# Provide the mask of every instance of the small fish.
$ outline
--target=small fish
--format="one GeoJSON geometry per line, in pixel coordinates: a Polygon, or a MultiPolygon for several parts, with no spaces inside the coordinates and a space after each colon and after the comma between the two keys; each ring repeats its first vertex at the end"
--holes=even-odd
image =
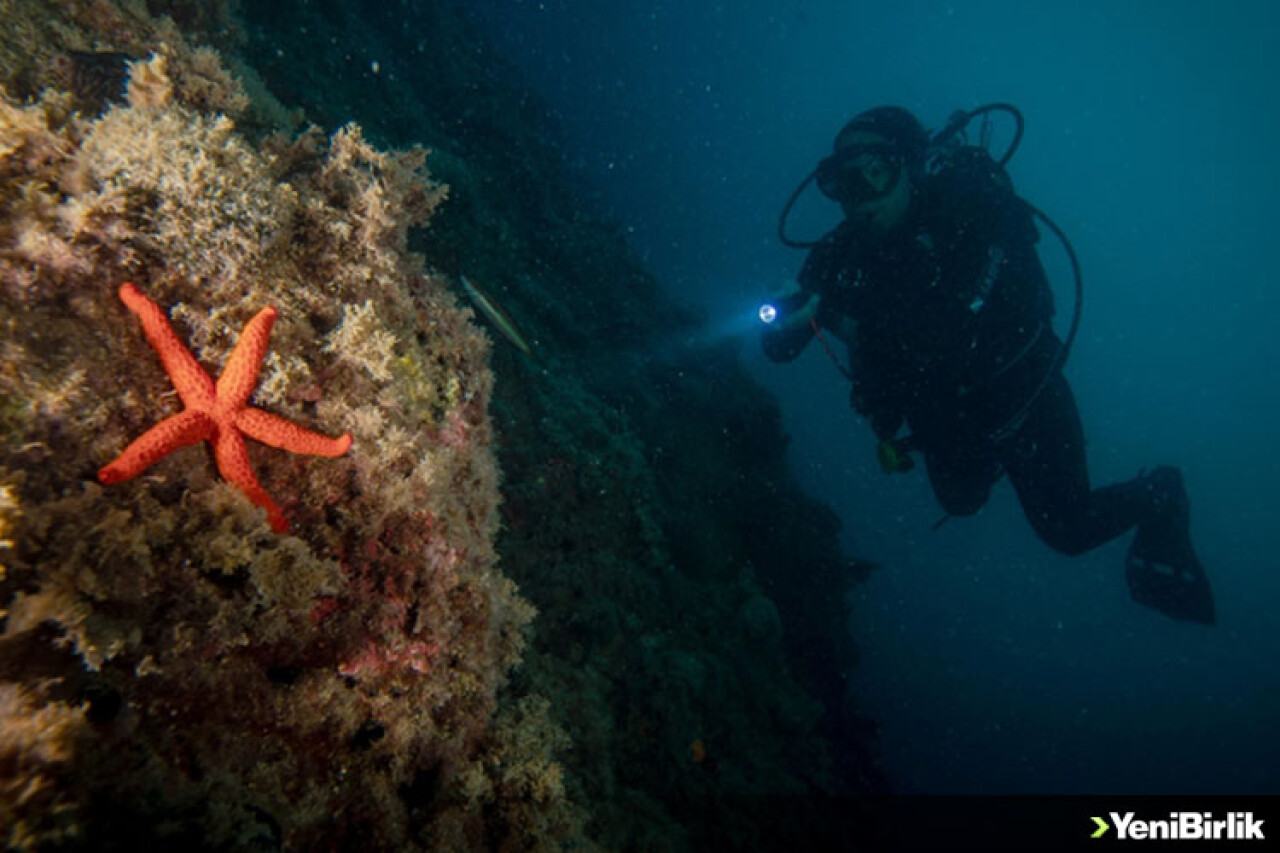
{"type": "Polygon", "coordinates": [[[512,343],[526,355],[532,358],[536,356],[531,346],[510,315],[491,297],[464,275],[460,275],[459,278],[467,296],[485,317],[512,343]]]}

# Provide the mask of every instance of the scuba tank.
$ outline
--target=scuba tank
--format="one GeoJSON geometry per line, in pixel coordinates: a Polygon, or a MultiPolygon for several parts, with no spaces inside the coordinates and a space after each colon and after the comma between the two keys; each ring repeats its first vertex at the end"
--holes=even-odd
{"type": "MultiPolygon", "coordinates": [[[[956,111],[941,129],[932,134],[924,158],[924,170],[927,175],[940,176],[956,169],[980,169],[1056,236],[1067,254],[1073,273],[1075,295],[1073,317],[1068,331],[1042,379],[1010,418],[988,435],[993,444],[1011,437],[1025,420],[1032,407],[1057,371],[1063,367],[1078,333],[1083,303],[1083,276],[1077,255],[1065,234],[1046,214],[1016,194],[1006,167],[1020,146],[1024,133],[1025,119],[1015,106],[1005,103],[992,103],[970,110],[956,111]],[[995,112],[1007,113],[1015,120],[1013,137],[1005,151],[997,158],[989,152],[993,127],[990,117],[995,112]],[[978,118],[982,119],[977,142],[969,142],[968,127],[978,118]]],[[[778,238],[788,247],[810,249],[820,244],[821,240],[804,241],[791,238],[786,231],[786,223],[797,201],[819,175],[816,166],[794,190],[783,207],[778,224],[778,238]]],[[[900,460],[917,447],[909,435],[895,446],[894,464],[885,470],[909,470],[900,460]]],[[[828,346],[825,350],[845,377],[852,376],[828,346]]]]}

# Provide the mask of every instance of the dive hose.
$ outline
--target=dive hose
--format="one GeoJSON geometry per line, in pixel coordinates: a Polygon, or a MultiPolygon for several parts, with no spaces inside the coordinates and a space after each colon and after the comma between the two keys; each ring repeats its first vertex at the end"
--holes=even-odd
{"type": "MultiPolygon", "coordinates": [[[[1048,215],[1024,199],[1017,197],[1033,216],[1047,226],[1062,244],[1070,262],[1074,281],[1074,313],[1068,332],[1040,382],[1016,412],[1005,423],[988,434],[992,444],[999,444],[1013,435],[1021,425],[1056,373],[1064,367],[1080,326],[1083,304],[1083,275],[1077,254],[1064,232],[1048,215]]],[[[1022,141],[1025,123],[1023,115],[1017,107],[1008,103],[996,102],[967,111],[957,111],[943,128],[931,136],[930,149],[940,150],[951,144],[955,137],[964,133],[971,122],[980,116],[984,118],[980,147],[986,150],[990,134],[989,113],[1006,112],[1016,121],[1014,135],[1007,149],[995,163],[1001,168],[1005,167],[1015,154],[1022,141]]],[[[803,241],[790,238],[786,231],[786,223],[796,202],[815,179],[817,172],[816,168],[801,181],[788,198],[779,217],[778,234],[780,241],[788,247],[810,249],[820,244],[821,240],[803,241]]],[[[897,459],[916,449],[913,437],[907,436],[883,452],[895,454],[892,459],[877,453],[883,467],[887,472],[908,470],[897,459]],[[893,464],[886,467],[886,459],[893,464]]],[[[852,375],[840,362],[813,321],[814,331],[830,357],[842,374],[851,379],[852,375]]]]}

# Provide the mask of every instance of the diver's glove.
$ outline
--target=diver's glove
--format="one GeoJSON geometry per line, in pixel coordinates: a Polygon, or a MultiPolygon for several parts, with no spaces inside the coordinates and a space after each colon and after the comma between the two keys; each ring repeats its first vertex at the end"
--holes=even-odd
{"type": "Polygon", "coordinates": [[[910,449],[905,440],[889,438],[880,441],[876,448],[877,459],[882,470],[885,474],[902,473],[910,471],[916,466],[909,453],[910,449]]]}

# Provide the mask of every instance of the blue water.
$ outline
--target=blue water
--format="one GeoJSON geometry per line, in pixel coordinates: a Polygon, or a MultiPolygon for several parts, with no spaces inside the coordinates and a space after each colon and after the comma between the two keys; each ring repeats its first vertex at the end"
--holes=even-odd
{"type": "MultiPolygon", "coordinates": [[[[930,530],[940,513],[921,474],[887,478],[875,466],[871,431],[848,410],[846,384],[816,346],[790,366],[769,365],[747,336],[742,356],[782,401],[792,463],[807,487],[838,510],[849,550],[885,565],[857,594],[849,626],[864,655],[852,689],[882,727],[880,753],[897,788],[917,792],[1280,792],[1280,671],[1274,663],[1279,604],[1280,397],[1273,371],[1280,292],[1276,202],[1280,195],[1280,61],[1272,58],[1280,8],[1271,2],[857,2],[729,3],[468,0],[472,14],[545,99],[565,131],[565,157],[579,178],[597,188],[643,258],[674,294],[707,310],[714,334],[736,334],[763,295],[795,274],[804,257],[775,239],[778,211],[851,114],[880,103],[900,103],[937,128],[953,110],[999,100],[1019,105],[1029,127],[1011,171],[1020,192],[1055,218],[1075,243],[1087,276],[1084,324],[1067,369],[1084,418],[1094,481],[1102,484],[1163,462],[1182,466],[1192,500],[1194,538],[1216,589],[1220,626],[1209,629],[1173,623],[1130,602],[1122,576],[1123,538],[1081,558],[1059,557],[1035,539],[1005,483],[980,515],[930,530]]],[[[1064,331],[1071,298],[1063,252],[1046,236],[1041,252],[1056,284],[1064,331]]],[[[797,212],[792,229],[813,236],[835,222],[837,211],[810,197],[797,212]]]]}

